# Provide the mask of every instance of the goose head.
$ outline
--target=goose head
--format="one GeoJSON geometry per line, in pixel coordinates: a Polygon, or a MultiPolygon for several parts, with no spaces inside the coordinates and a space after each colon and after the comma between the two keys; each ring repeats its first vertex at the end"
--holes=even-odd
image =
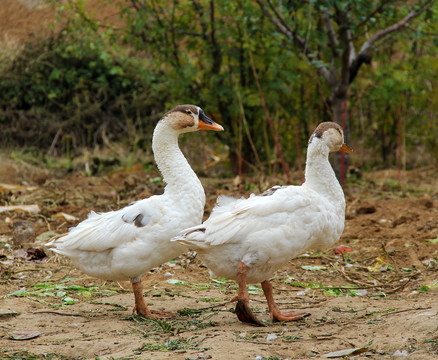
{"type": "Polygon", "coordinates": [[[316,128],[311,137],[309,141],[309,145],[315,140],[320,142],[324,144],[329,148],[329,152],[343,151],[349,153],[353,151],[344,141],[344,136],[343,131],[341,126],[334,122],[323,122],[316,128]]]}
{"type": "Polygon", "coordinates": [[[181,133],[193,132],[201,129],[205,130],[224,131],[223,127],[212,120],[206,116],[204,112],[199,106],[191,105],[179,105],[174,108],[165,114],[160,121],[164,123],[177,132],[183,134],[181,133]]]}

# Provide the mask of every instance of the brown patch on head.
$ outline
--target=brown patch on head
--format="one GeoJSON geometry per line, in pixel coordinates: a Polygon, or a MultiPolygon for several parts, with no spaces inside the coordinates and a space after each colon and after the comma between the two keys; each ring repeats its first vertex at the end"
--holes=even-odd
{"type": "Polygon", "coordinates": [[[166,116],[171,113],[175,112],[179,112],[186,113],[188,109],[189,110],[193,113],[197,115],[198,113],[198,107],[194,105],[187,104],[185,105],[179,105],[174,108],[165,114],[164,116],[166,116]]]}
{"type": "Polygon", "coordinates": [[[341,136],[343,134],[341,126],[334,122],[323,122],[315,129],[314,133],[313,133],[315,137],[321,138],[324,132],[331,128],[333,128],[338,131],[341,136]]]}
{"type": "Polygon", "coordinates": [[[176,130],[178,130],[193,126],[195,125],[193,114],[198,116],[198,107],[194,105],[186,105],[179,105],[174,108],[166,113],[162,118],[163,120],[170,117],[173,119],[169,123],[170,126],[176,130]]]}

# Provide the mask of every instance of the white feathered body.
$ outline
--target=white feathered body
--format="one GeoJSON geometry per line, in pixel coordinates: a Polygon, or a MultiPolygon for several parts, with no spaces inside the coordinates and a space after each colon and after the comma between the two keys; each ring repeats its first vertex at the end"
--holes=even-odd
{"type": "Polygon", "coordinates": [[[306,182],[300,186],[291,186],[275,187],[261,195],[238,200],[224,197],[218,199],[218,203],[208,220],[202,224],[181,232],[174,240],[197,251],[201,258],[213,275],[237,280],[238,265],[241,261],[247,266],[246,280],[249,284],[266,280],[291,259],[313,249],[325,249],[335,243],[340,237],[344,229],[345,213],[345,197],[328,160],[329,148],[317,138],[309,145],[306,169],[306,182]]]}
{"type": "Polygon", "coordinates": [[[193,199],[189,196],[181,196],[177,203],[173,197],[160,195],[136,202],[120,210],[99,214],[91,212],[88,218],[70,231],[66,236],[57,240],[53,251],[68,256],[79,269],[92,276],[109,280],[129,280],[137,277],[153,268],[178,256],[185,251],[185,247],[169,240],[189,224],[193,226],[202,222],[203,208],[202,199],[193,199]],[[134,220],[141,213],[143,217],[143,222],[147,222],[146,226],[137,227],[134,220]]]}
{"type": "Polygon", "coordinates": [[[268,278],[291,259],[312,249],[318,250],[327,248],[337,241],[343,232],[344,224],[342,220],[343,213],[337,210],[335,206],[314,191],[305,187],[290,186],[276,191],[272,196],[254,196],[247,199],[238,200],[219,207],[204,224],[187,231],[188,235],[181,242],[196,250],[209,269],[214,275],[237,280],[237,266],[241,261],[248,266],[247,279],[249,283],[260,282],[268,278]]]}
{"type": "Polygon", "coordinates": [[[153,268],[178,256],[186,250],[183,246],[169,240],[185,227],[201,224],[205,202],[205,194],[202,185],[178,147],[178,135],[187,129],[177,131],[161,119],[154,131],[153,146],[155,159],[166,184],[164,194],[154,196],[134,203],[120,210],[101,213],[91,212],[88,218],[70,230],[68,234],[47,244],[53,251],[68,256],[77,267],[89,275],[103,279],[139,281],[141,275],[153,268]]]}

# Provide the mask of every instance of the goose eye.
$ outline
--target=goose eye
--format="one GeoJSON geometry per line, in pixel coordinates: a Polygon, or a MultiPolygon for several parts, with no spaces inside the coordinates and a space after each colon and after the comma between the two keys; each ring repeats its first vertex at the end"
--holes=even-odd
{"type": "Polygon", "coordinates": [[[190,110],[186,110],[186,113],[190,115],[192,115],[192,111],[190,110]]]}

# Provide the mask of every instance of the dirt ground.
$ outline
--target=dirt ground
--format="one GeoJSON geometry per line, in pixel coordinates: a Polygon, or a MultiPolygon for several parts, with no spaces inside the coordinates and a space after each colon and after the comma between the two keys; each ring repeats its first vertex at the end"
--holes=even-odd
{"type": "MultiPolygon", "coordinates": [[[[320,358],[337,350],[358,349],[346,358],[393,359],[438,359],[438,192],[437,167],[431,167],[402,173],[402,189],[398,188],[396,171],[385,171],[368,174],[361,179],[351,179],[345,190],[347,201],[346,229],[339,242],[326,252],[308,254],[293,260],[273,277],[274,295],[281,309],[302,309],[312,316],[297,322],[271,324],[260,286],[250,286],[252,306],[267,326],[260,328],[240,323],[233,312],[234,304],[228,301],[238,292],[235,283],[224,279],[210,279],[208,272],[194,254],[189,252],[143,276],[145,298],[152,309],[172,311],[177,315],[172,320],[154,321],[132,316],[133,298],[129,283],[105,282],[85,275],[72,267],[68,259],[53,254],[41,245],[56,233],[62,233],[86,217],[90,209],[102,211],[119,208],[136,199],[162,192],[163,184],[158,181],[156,171],[145,172],[138,165],[94,177],[85,176],[82,171],[62,172],[46,169],[40,165],[2,156],[0,170],[0,359],[301,359],[320,358]],[[39,205],[33,213],[20,210],[3,211],[5,205],[39,205]]],[[[218,193],[238,193],[236,179],[224,180],[202,179],[208,195],[207,214],[211,208],[218,193]]],[[[271,179],[264,182],[267,187],[277,181],[271,179]]]]}
{"type": "MultiPolygon", "coordinates": [[[[49,35],[53,30],[50,26],[56,18],[55,6],[57,2],[51,2],[44,0],[0,0],[0,43],[3,49],[8,49],[12,50],[20,47],[22,43],[31,37],[39,37],[49,35]]],[[[103,24],[109,23],[115,26],[120,26],[119,15],[119,9],[114,3],[102,2],[99,0],[87,0],[85,3],[85,9],[90,12],[91,16],[99,21],[103,24]]],[[[58,23],[55,28],[62,26],[62,19],[58,19],[58,23]]]]}
{"type": "MultiPolygon", "coordinates": [[[[402,187],[398,188],[397,171],[381,171],[350,179],[345,191],[347,200],[347,219],[344,234],[335,246],[322,253],[306,254],[292,261],[273,277],[274,295],[281,309],[301,309],[312,314],[302,321],[287,323],[271,323],[260,285],[250,287],[253,309],[268,326],[259,328],[240,323],[233,312],[234,304],[228,301],[238,292],[235,283],[221,279],[210,279],[207,270],[193,253],[189,252],[143,276],[144,294],[152,309],[172,311],[177,315],[173,320],[154,321],[132,316],[133,298],[129,283],[105,282],[85,275],[72,267],[68,259],[53,254],[42,246],[51,236],[64,232],[86,217],[90,210],[106,211],[123,207],[133,200],[163,192],[157,171],[144,171],[141,166],[133,166],[94,177],[84,175],[84,170],[70,172],[47,170],[41,164],[0,154],[0,359],[271,359],[313,359],[344,356],[351,359],[438,359],[438,168],[433,166],[401,173],[402,187]],[[4,208],[15,205],[28,205],[23,209],[4,208]]],[[[40,0],[1,0],[0,5],[0,44],[13,50],[31,35],[41,36],[54,16],[54,11],[40,0]]],[[[208,198],[206,214],[210,212],[218,193],[239,194],[239,182],[234,179],[224,180],[202,179],[208,198]]],[[[117,11],[94,0],[86,2],[102,21],[117,22],[117,11]]],[[[258,192],[278,183],[277,179],[257,179],[257,186],[248,178],[242,187],[258,192]]]]}

